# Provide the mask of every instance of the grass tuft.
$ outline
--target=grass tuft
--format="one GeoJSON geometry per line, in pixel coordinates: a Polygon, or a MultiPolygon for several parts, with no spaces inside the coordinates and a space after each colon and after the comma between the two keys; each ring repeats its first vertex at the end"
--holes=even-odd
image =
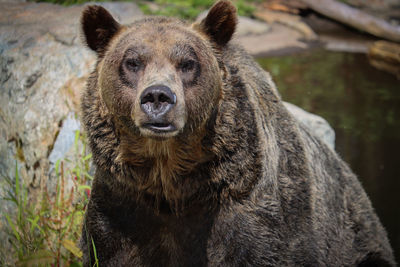
{"type": "Polygon", "coordinates": [[[9,186],[6,199],[15,205],[16,213],[4,215],[8,224],[8,236],[12,246],[16,261],[15,266],[81,266],[82,251],[77,247],[80,238],[85,209],[90,195],[90,183],[93,178],[89,173],[91,155],[87,151],[85,138],[77,130],[75,141],[75,149],[77,161],[73,164],[71,169],[65,169],[64,164],[68,159],[56,163],[53,171],[57,180],[55,193],[45,187],[39,201],[29,201],[27,187],[21,179],[16,165],[15,179],[5,178],[9,186]]]}

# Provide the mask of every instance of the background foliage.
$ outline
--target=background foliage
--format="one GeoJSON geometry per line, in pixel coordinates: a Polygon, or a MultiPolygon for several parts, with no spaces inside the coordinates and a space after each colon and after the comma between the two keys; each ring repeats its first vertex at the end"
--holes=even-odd
{"type": "MultiPolygon", "coordinates": [[[[154,15],[172,16],[181,18],[186,19],[193,20],[203,11],[211,7],[214,2],[217,2],[213,0],[161,0],[141,1],[137,1],[121,0],[128,2],[136,2],[145,14],[154,15]]],[[[238,10],[239,15],[244,16],[251,16],[255,10],[254,4],[263,0],[233,0],[234,3],[238,10]]],[[[30,0],[36,2],[45,2],[57,4],[66,5],[81,4],[89,2],[113,2],[109,0],[99,0],[95,1],[81,0],[30,0]]]]}

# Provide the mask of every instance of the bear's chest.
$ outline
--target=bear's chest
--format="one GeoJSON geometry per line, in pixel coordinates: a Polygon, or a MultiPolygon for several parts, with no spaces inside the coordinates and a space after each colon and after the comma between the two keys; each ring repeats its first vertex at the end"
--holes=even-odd
{"type": "Polygon", "coordinates": [[[124,262],[128,265],[133,262],[141,266],[241,266],[246,263],[250,263],[254,266],[264,266],[270,262],[280,262],[278,252],[286,249],[284,242],[276,228],[269,227],[259,221],[252,220],[255,214],[239,213],[233,208],[228,216],[227,211],[217,210],[213,212],[193,214],[180,217],[169,215],[150,214],[142,209],[136,209],[135,213],[123,216],[118,220],[110,221],[110,230],[115,238],[120,236],[120,240],[113,240],[112,243],[121,245],[119,254],[125,257],[124,262]]]}
{"type": "Polygon", "coordinates": [[[116,250],[125,251],[120,255],[130,255],[123,260],[129,265],[128,263],[136,262],[143,266],[206,266],[209,258],[209,244],[214,223],[212,214],[193,214],[189,216],[180,217],[170,214],[154,214],[139,208],[134,213],[126,214],[120,213],[119,219],[115,219],[115,216],[110,216],[107,224],[110,232],[114,232],[113,236],[118,238],[111,241],[112,243],[122,245],[116,250]]]}

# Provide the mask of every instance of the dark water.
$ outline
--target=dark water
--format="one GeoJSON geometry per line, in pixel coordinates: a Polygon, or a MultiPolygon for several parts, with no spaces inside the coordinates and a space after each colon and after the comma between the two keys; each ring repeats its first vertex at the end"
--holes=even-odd
{"type": "Polygon", "coordinates": [[[336,132],[336,150],[359,177],[388,233],[397,261],[400,261],[400,81],[394,76],[376,69],[370,65],[365,55],[322,51],[311,51],[303,54],[259,59],[259,63],[271,73],[284,100],[295,104],[311,112],[322,116],[329,122],[336,132]]]}

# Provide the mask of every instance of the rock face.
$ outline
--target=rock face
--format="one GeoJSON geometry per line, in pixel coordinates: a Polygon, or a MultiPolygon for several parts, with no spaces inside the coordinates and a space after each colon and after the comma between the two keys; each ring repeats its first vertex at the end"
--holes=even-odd
{"type": "MultiPolygon", "coordinates": [[[[10,204],[3,200],[6,183],[4,177],[15,177],[16,163],[20,175],[26,184],[30,185],[32,197],[47,183],[52,164],[66,155],[72,146],[76,130],[80,129],[78,109],[81,91],[94,64],[94,55],[87,49],[83,47],[80,37],[79,20],[83,6],[66,7],[44,3],[29,3],[0,1],[0,125],[0,214],[12,213],[10,204]]],[[[134,3],[100,3],[105,7],[124,25],[143,15],[134,3]]],[[[318,117],[304,113],[299,109],[288,104],[291,111],[301,120],[317,132],[329,132],[327,142],[333,144],[334,134],[327,123],[318,117]]],[[[8,246],[2,227],[6,223],[0,221],[0,246],[4,248],[8,246]]],[[[252,30],[266,32],[269,27],[259,25],[252,30]]]]}
{"type": "Polygon", "coordinates": [[[74,143],[75,139],[75,131],[80,130],[80,121],[75,117],[72,111],[63,122],[62,126],[57,137],[52,150],[48,158],[51,165],[55,164],[58,160],[62,160],[70,149],[74,143]]]}
{"type": "MultiPolygon", "coordinates": [[[[94,56],[89,50],[85,49],[80,39],[79,20],[83,6],[66,7],[44,3],[21,3],[1,1],[0,6],[1,13],[0,20],[0,169],[0,214],[11,211],[8,202],[2,200],[4,195],[5,177],[14,177],[17,162],[20,175],[29,186],[33,196],[46,182],[51,164],[64,156],[74,139],[74,130],[79,128],[76,118],[78,110],[80,95],[86,79],[93,67],[94,56]]],[[[129,23],[142,14],[136,5],[132,3],[101,3],[124,23],[129,23]]],[[[5,247],[7,240],[2,238],[3,232],[0,228],[1,247],[5,247]]]]}
{"type": "Polygon", "coordinates": [[[290,103],[284,102],[285,107],[289,110],[294,117],[295,117],[309,129],[317,136],[327,144],[330,148],[334,150],[335,146],[335,132],[326,120],[321,117],[314,114],[308,112],[290,103]]]}

